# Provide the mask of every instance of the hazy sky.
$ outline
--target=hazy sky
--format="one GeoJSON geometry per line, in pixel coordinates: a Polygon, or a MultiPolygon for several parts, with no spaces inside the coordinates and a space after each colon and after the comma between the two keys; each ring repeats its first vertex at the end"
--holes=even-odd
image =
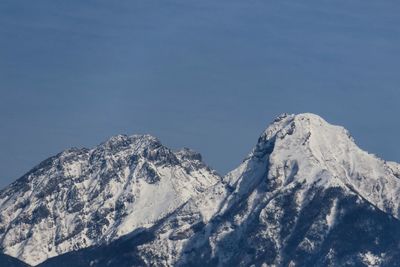
{"type": "Polygon", "coordinates": [[[280,113],[312,112],[322,115],[327,121],[347,127],[361,147],[388,160],[400,161],[400,2],[396,0],[274,0],[236,0],[116,1],[61,1],[51,0],[33,1],[1,0],[0,5],[0,188],[16,179],[42,160],[71,146],[93,146],[116,134],[150,133],[156,136],[166,145],[172,148],[187,146],[199,151],[210,165],[222,173],[234,168],[252,148],[262,130],[280,113]]]}

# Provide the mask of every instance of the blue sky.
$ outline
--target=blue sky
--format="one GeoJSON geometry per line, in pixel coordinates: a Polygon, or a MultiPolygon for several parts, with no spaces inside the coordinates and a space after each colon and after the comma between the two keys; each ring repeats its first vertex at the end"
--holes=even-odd
{"type": "Polygon", "coordinates": [[[16,179],[42,160],[71,146],[93,146],[116,134],[150,133],[156,136],[166,145],[172,148],[187,146],[199,151],[210,165],[222,173],[234,168],[252,148],[261,132],[274,117],[284,112],[292,113],[311,112],[319,114],[330,122],[342,125],[349,129],[361,147],[386,159],[400,162],[400,74],[400,3],[396,0],[317,0],[299,1],[295,0],[203,1],[183,0],[149,1],[60,1],[52,0],[34,1],[2,0],[0,7],[0,188],[16,179]]]}

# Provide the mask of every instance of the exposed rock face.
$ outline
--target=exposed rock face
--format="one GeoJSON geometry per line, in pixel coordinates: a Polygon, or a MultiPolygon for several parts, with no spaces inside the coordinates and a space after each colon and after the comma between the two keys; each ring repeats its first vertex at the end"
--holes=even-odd
{"type": "MultiPolygon", "coordinates": [[[[62,252],[70,252],[46,261],[39,266],[166,266],[400,266],[400,213],[400,164],[386,162],[358,148],[352,138],[344,128],[331,125],[318,116],[311,114],[290,115],[284,114],[276,119],[261,135],[255,147],[239,167],[220,180],[202,161],[200,155],[186,148],[175,153],[156,145],[146,145],[137,156],[133,177],[142,185],[140,193],[113,200],[114,207],[122,206],[122,213],[128,215],[118,215],[117,208],[112,211],[103,211],[108,198],[100,193],[96,201],[104,203],[90,213],[92,225],[84,224],[84,237],[92,241],[76,252],[69,248],[62,252]],[[191,187],[187,197],[166,209],[164,202],[156,202],[147,209],[144,217],[137,216],[138,212],[131,205],[144,198],[148,204],[149,193],[143,188],[151,188],[176,175],[166,175],[166,169],[179,168],[179,188],[191,187]],[[119,224],[123,219],[115,220],[110,218],[127,218],[136,225],[116,235],[108,229],[127,229],[119,224]],[[164,209],[169,211],[157,216],[152,215],[155,209],[159,215],[164,209]],[[183,187],[185,179],[189,182],[183,187]],[[116,238],[126,233],[124,237],[116,238]]],[[[33,198],[26,198],[25,202],[18,201],[8,206],[29,207],[36,203],[28,217],[21,216],[21,225],[38,225],[54,215],[54,209],[33,198]]],[[[8,200],[20,192],[28,192],[34,186],[26,176],[2,193],[8,200]]],[[[72,192],[70,198],[86,207],[88,200],[80,193],[72,192]]],[[[114,173],[107,176],[118,177],[118,164],[101,170],[114,173]]],[[[156,191],[156,195],[167,195],[176,185],[156,191]]],[[[70,183],[69,190],[80,190],[79,183],[70,183]]],[[[80,204],[72,204],[70,208],[79,214],[80,204]]],[[[100,192],[110,192],[106,187],[100,192]]],[[[5,245],[5,252],[12,251],[5,245]]],[[[50,183],[49,188],[59,186],[50,183]]],[[[41,168],[34,169],[39,174],[41,168]]],[[[93,154],[92,150],[86,153],[93,154]]]]}

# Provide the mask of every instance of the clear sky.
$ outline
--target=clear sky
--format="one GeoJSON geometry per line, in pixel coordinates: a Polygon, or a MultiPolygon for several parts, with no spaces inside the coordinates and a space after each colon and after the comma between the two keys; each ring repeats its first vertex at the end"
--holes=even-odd
{"type": "Polygon", "coordinates": [[[322,115],[327,121],[347,127],[361,147],[386,159],[400,162],[400,2],[396,0],[274,0],[225,0],[169,0],[67,1],[47,0],[35,1],[1,0],[0,5],[0,188],[16,179],[42,160],[69,147],[91,147],[116,134],[151,133],[172,149],[187,146],[199,151],[208,163],[222,174],[237,166],[254,145],[260,133],[274,117],[284,112],[292,113],[311,112],[322,115]]]}

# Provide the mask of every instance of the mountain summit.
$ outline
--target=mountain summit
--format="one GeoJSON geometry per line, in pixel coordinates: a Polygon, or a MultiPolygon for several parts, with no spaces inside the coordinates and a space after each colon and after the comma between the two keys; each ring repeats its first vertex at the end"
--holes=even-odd
{"type": "Polygon", "coordinates": [[[149,135],[137,135],[131,136],[119,135],[111,138],[93,149],[69,149],[44,161],[0,193],[0,240],[3,252],[34,265],[52,257],[74,250],[110,242],[141,227],[149,227],[183,204],[190,198],[218,182],[221,178],[201,161],[201,156],[193,151],[174,152],[162,145],[158,139],[149,135]]]}
{"type": "Polygon", "coordinates": [[[312,114],[301,114],[299,115],[284,115],[278,118],[261,136],[257,147],[261,147],[273,143],[274,148],[269,157],[269,181],[275,183],[280,186],[292,183],[304,183],[310,186],[315,185],[328,187],[337,186],[346,188],[353,191],[373,204],[383,211],[388,212],[399,219],[400,191],[400,170],[398,164],[384,161],[360,149],[354,142],[347,130],[342,127],[329,124],[319,116],[312,114]]]}
{"type": "Polygon", "coordinates": [[[237,168],[221,178],[202,162],[201,155],[187,148],[173,153],[152,136],[117,136],[93,149],[71,149],[47,160],[0,193],[0,221],[3,252],[32,264],[43,262],[40,266],[185,266],[400,266],[400,223],[399,216],[400,194],[400,164],[384,161],[360,149],[349,134],[343,127],[331,125],[315,114],[287,115],[283,113],[261,135],[252,151],[237,168]]]}

